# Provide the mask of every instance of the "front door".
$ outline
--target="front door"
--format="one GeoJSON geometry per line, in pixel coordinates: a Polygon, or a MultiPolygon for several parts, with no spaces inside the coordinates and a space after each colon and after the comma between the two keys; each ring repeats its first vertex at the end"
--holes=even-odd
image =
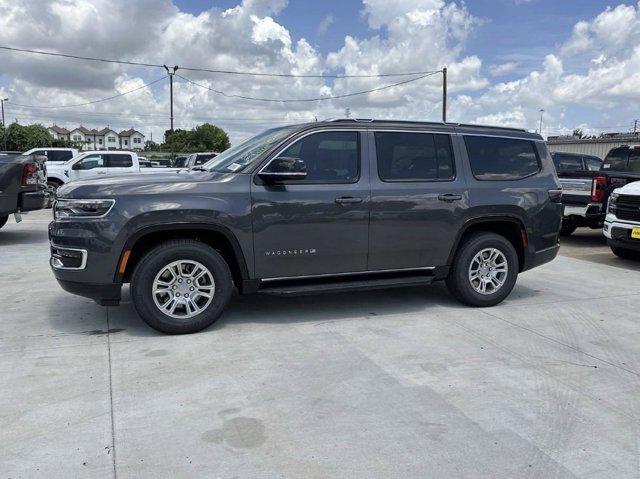
{"type": "Polygon", "coordinates": [[[73,164],[68,174],[71,180],[84,179],[101,176],[107,174],[107,169],[106,160],[102,154],[89,154],[73,164]]]}
{"type": "Polygon", "coordinates": [[[375,157],[372,174],[371,218],[368,269],[373,270],[404,269],[441,266],[446,264],[447,259],[463,221],[464,205],[468,202],[467,191],[461,166],[453,153],[452,139],[449,134],[414,131],[379,131],[370,133],[369,141],[375,157]]]}
{"type": "Polygon", "coordinates": [[[280,278],[366,271],[368,248],[369,204],[370,194],[368,162],[363,161],[362,134],[357,131],[332,130],[309,133],[295,140],[273,157],[291,157],[303,160],[307,169],[306,179],[294,179],[276,184],[266,184],[255,175],[252,185],[252,208],[256,277],[261,278],[280,278]]]}

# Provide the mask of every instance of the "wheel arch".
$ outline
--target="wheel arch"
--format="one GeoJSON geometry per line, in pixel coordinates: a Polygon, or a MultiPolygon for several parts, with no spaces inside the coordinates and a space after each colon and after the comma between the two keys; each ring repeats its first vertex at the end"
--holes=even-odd
{"type": "Polygon", "coordinates": [[[168,223],[141,228],[129,237],[120,253],[115,274],[115,281],[119,283],[128,282],[136,266],[140,260],[149,249],[164,242],[175,239],[194,239],[212,247],[221,254],[229,266],[235,285],[242,291],[243,284],[249,279],[249,275],[246,261],[239,243],[233,234],[225,227],[220,225],[203,223],[168,223]],[[124,262],[124,270],[121,269],[124,262]]]}
{"type": "Polygon", "coordinates": [[[527,231],[523,221],[519,218],[514,216],[493,216],[474,218],[467,221],[460,230],[457,236],[446,263],[451,266],[464,238],[475,232],[490,232],[498,234],[504,237],[512,243],[518,255],[520,273],[524,269],[525,251],[529,243],[527,231]]]}

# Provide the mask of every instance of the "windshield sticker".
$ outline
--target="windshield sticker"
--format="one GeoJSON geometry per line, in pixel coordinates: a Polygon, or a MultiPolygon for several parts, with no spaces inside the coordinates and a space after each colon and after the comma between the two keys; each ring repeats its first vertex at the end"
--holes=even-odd
{"type": "Polygon", "coordinates": [[[235,163],[233,163],[229,165],[226,168],[232,172],[234,172],[242,168],[242,165],[235,163]]]}

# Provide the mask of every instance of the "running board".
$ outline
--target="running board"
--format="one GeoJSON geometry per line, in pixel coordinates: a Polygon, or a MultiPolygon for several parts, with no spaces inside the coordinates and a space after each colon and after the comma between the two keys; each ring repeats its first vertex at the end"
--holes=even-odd
{"type": "Polygon", "coordinates": [[[288,281],[286,285],[277,284],[277,282],[262,283],[258,291],[259,294],[264,294],[285,296],[304,295],[334,292],[344,292],[362,290],[380,289],[428,285],[434,281],[433,276],[419,276],[399,277],[395,277],[368,279],[355,279],[332,281],[328,278],[323,282],[306,283],[292,284],[288,281]]]}

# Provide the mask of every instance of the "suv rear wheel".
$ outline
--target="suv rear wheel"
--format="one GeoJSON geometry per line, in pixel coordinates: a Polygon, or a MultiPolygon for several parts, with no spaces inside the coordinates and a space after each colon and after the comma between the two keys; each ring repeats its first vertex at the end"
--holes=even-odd
{"type": "Polygon", "coordinates": [[[562,236],[569,236],[574,233],[577,228],[577,224],[573,221],[565,219],[563,219],[561,227],[560,234],[562,236]]]}
{"type": "Polygon", "coordinates": [[[518,256],[512,244],[505,237],[492,233],[474,233],[464,240],[458,251],[446,282],[448,288],[455,298],[468,305],[483,307],[496,305],[505,299],[513,289],[517,278],[519,267],[518,256]]]}
{"type": "Polygon", "coordinates": [[[231,298],[233,287],[232,276],[226,261],[216,250],[195,240],[174,240],[162,244],[154,248],[140,260],[131,279],[131,296],[137,312],[148,325],[159,331],[170,334],[183,334],[197,332],[213,324],[221,315],[231,298]]]}

